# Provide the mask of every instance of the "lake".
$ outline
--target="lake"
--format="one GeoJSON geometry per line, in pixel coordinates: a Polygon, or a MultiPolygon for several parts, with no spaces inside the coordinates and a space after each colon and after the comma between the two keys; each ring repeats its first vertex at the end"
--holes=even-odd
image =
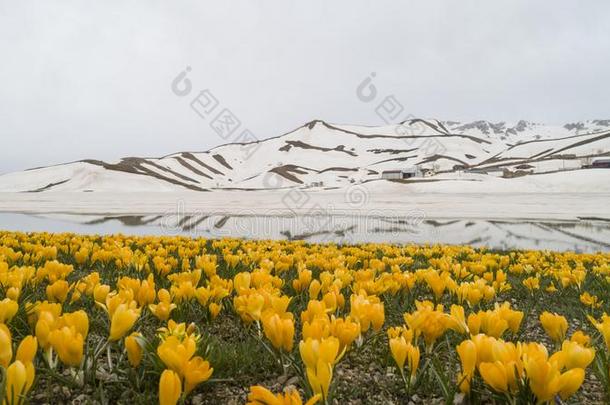
{"type": "Polygon", "coordinates": [[[157,215],[21,214],[23,213],[0,213],[0,229],[27,232],[37,231],[106,234],[118,233],[140,235],[181,235],[193,237],[214,238],[226,237],[285,240],[300,240],[319,243],[335,242],[344,244],[374,242],[395,243],[433,243],[469,245],[494,249],[542,249],[583,252],[610,251],[610,221],[595,218],[578,220],[544,220],[429,218],[422,213],[415,212],[407,216],[399,217],[340,215],[328,215],[322,212],[318,215],[234,215],[209,213],[157,215]]]}

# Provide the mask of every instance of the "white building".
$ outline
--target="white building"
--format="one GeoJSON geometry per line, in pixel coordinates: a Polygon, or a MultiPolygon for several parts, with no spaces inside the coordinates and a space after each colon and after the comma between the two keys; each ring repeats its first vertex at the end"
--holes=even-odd
{"type": "Polygon", "coordinates": [[[381,173],[381,179],[405,179],[417,177],[423,177],[422,173],[419,167],[415,166],[413,167],[397,170],[386,170],[381,173]]]}

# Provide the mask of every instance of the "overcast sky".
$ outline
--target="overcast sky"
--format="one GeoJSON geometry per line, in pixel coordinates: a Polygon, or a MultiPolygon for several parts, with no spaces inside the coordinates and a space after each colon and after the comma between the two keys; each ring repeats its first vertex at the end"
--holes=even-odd
{"type": "Polygon", "coordinates": [[[202,90],[208,89],[218,101],[216,112],[228,107],[241,122],[241,129],[249,128],[259,139],[282,134],[318,117],[333,123],[382,124],[374,111],[374,102],[366,103],[356,97],[356,87],[374,71],[379,97],[392,94],[405,106],[405,115],[464,121],[483,119],[494,121],[528,120],[555,123],[610,117],[610,2],[606,0],[572,1],[555,0],[431,1],[306,0],[174,1],[32,1],[0,0],[0,173],[85,158],[115,160],[124,156],[159,156],[179,151],[206,149],[225,142],[208,126],[213,116],[200,117],[188,105],[202,90]],[[192,91],[182,98],[171,91],[171,82],[188,66],[192,91]]]}

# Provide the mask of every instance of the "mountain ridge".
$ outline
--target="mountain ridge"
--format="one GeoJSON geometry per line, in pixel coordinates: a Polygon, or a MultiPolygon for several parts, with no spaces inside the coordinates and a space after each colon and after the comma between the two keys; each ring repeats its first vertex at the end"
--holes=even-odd
{"type": "Polygon", "coordinates": [[[159,157],[124,157],[114,164],[96,159],[87,159],[0,175],[0,191],[20,192],[185,190],[202,191],[239,188],[255,190],[294,187],[340,187],[379,179],[381,171],[417,166],[432,177],[474,173],[506,178],[563,171],[577,170],[589,164],[591,159],[610,156],[610,120],[592,120],[568,123],[561,126],[544,125],[523,120],[511,123],[479,120],[466,123],[428,119],[413,118],[398,124],[373,127],[330,123],[316,119],[281,135],[246,143],[226,143],[201,152],[183,151],[159,157]]]}

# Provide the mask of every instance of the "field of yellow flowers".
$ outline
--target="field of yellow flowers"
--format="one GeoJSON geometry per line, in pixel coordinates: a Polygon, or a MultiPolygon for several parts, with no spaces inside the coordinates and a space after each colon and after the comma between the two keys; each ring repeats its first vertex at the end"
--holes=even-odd
{"type": "Polygon", "coordinates": [[[142,237],[0,232],[0,359],[2,404],[39,403],[234,404],[455,403],[607,403],[609,396],[610,348],[610,254],[584,254],[531,251],[494,252],[459,246],[426,246],[375,244],[347,246],[306,244],[302,242],[189,239],[185,237],[142,237]]]}

